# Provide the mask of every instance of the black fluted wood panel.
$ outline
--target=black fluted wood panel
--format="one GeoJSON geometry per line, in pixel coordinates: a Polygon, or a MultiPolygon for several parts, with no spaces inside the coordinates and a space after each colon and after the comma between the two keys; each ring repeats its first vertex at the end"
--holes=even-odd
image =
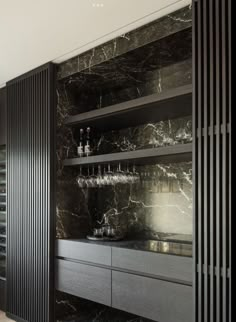
{"type": "Polygon", "coordinates": [[[194,316],[195,322],[227,322],[231,321],[231,206],[231,128],[232,124],[231,115],[231,9],[231,0],[193,0],[193,36],[194,93],[194,111],[193,116],[194,138],[194,166],[195,188],[194,204],[195,214],[195,279],[194,283],[195,299],[195,305],[194,316]]]}
{"type": "Polygon", "coordinates": [[[7,84],[7,131],[8,189],[8,229],[7,278],[7,311],[9,316],[13,316],[23,321],[34,322],[52,322],[54,312],[54,252],[55,190],[54,186],[55,182],[55,88],[54,65],[48,64],[12,81],[7,84]]]}

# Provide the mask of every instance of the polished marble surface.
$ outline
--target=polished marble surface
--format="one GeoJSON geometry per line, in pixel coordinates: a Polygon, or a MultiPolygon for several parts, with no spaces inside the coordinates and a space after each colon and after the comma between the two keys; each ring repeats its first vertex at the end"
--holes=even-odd
{"type": "Polygon", "coordinates": [[[105,306],[89,301],[82,299],[63,293],[58,293],[57,296],[57,322],[112,322],[151,322],[150,320],[140,317],[124,312],[105,306]]]}
{"type": "Polygon", "coordinates": [[[174,242],[175,239],[180,239],[181,237],[172,235],[174,236],[166,236],[166,240],[159,240],[161,241],[153,240],[133,240],[113,241],[115,242],[107,241],[92,241],[85,239],[75,239],[71,241],[90,244],[107,246],[117,248],[123,248],[135,250],[142,251],[157,253],[169,255],[173,255],[185,257],[192,257],[193,252],[191,241],[182,243],[180,242],[174,242]],[[173,241],[167,241],[171,239],[173,241]]]}
{"type": "Polygon", "coordinates": [[[85,70],[88,70],[95,66],[118,57],[137,48],[142,47],[151,43],[162,39],[181,31],[192,27],[192,13],[191,6],[189,6],[172,13],[149,24],[125,34],[102,45],[73,58],[63,63],[59,66],[58,75],[59,79],[67,78],[85,70]]]}

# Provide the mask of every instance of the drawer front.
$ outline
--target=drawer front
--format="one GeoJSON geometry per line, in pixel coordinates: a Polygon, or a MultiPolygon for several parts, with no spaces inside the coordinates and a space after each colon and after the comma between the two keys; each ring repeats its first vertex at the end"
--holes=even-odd
{"type": "Polygon", "coordinates": [[[112,306],[117,309],[125,311],[159,322],[192,322],[192,310],[193,302],[192,287],[168,282],[153,279],[130,274],[117,272],[112,271],[112,306]]]}
{"type": "Polygon", "coordinates": [[[62,257],[70,259],[88,262],[101,265],[111,266],[111,247],[100,245],[91,244],[83,242],[79,242],[71,240],[57,240],[56,245],[56,256],[62,257]]]}
{"type": "Polygon", "coordinates": [[[60,291],[93,301],[99,303],[106,305],[111,306],[111,270],[67,261],[61,260],[56,260],[56,288],[60,291]]]}
{"type": "Polygon", "coordinates": [[[172,279],[178,281],[187,283],[192,284],[193,276],[193,267],[193,263],[192,258],[188,258],[177,256],[147,252],[118,248],[112,248],[112,261],[113,267],[134,271],[138,273],[153,275],[166,278],[172,279]]]}

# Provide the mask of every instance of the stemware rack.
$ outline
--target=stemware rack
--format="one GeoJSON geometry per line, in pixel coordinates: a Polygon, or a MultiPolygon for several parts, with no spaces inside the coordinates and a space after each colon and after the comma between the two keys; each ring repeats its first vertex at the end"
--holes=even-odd
{"type": "Polygon", "coordinates": [[[7,173],[6,164],[6,147],[4,146],[0,146],[0,280],[6,281],[6,262],[7,240],[7,233],[6,235],[7,222],[6,218],[7,214],[7,203],[6,182],[6,177],[7,173]]]}

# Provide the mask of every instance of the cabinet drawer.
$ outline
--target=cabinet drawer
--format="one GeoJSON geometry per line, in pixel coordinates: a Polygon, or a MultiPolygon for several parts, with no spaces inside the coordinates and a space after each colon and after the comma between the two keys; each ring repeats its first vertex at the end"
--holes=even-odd
{"type": "Polygon", "coordinates": [[[193,265],[192,258],[162,254],[134,250],[118,248],[113,248],[112,253],[112,261],[113,267],[129,270],[139,273],[153,275],[191,284],[193,279],[192,266],[193,265]]]}
{"type": "Polygon", "coordinates": [[[63,260],[56,260],[56,288],[60,291],[106,305],[111,306],[111,270],[92,266],[81,264],[63,260]]]}
{"type": "Polygon", "coordinates": [[[112,306],[117,309],[125,311],[159,322],[192,322],[192,305],[193,307],[192,287],[168,282],[153,279],[130,274],[117,272],[112,271],[112,306]]]}
{"type": "Polygon", "coordinates": [[[101,265],[111,266],[111,247],[110,247],[83,242],[81,242],[73,240],[57,240],[56,245],[56,256],[62,257],[70,259],[88,262],[101,265]]]}

